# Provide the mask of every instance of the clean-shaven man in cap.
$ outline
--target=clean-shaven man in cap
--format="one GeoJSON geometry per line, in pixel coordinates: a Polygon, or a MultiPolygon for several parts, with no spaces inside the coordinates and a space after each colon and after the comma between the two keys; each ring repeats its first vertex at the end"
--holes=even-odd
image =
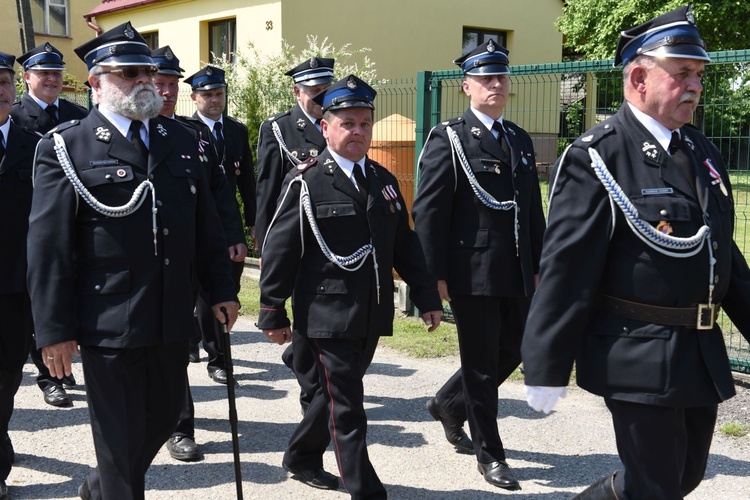
{"type": "Polygon", "coordinates": [[[391,336],[394,313],[392,272],[394,268],[411,287],[411,296],[431,332],[439,326],[442,310],[434,278],[427,271],[419,239],[409,226],[408,215],[395,176],[366,156],[372,136],[375,90],[354,75],[349,75],[314,98],[323,110],[322,128],[328,145],[322,154],[301,164],[287,176],[277,212],[267,233],[260,281],[261,305],[258,327],[275,343],[304,343],[314,354],[319,387],[289,443],[281,465],[297,479],[314,488],[338,489],[339,479],[323,469],[323,453],[332,439],[342,483],[353,499],[382,499],[388,496],[369,458],[366,443],[367,420],[364,408],[363,377],[371,362],[380,336],[391,336]],[[291,296],[294,315],[293,328],[285,311],[285,301],[291,296]]]}
{"type": "Polygon", "coordinates": [[[39,142],[35,163],[35,194],[31,209],[28,245],[30,268],[28,276],[37,340],[51,375],[61,377],[70,373],[71,358],[81,350],[97,464],[78,490],[83,499],[144,499],[145,475],[154,456],[174,431],[185,393],[188,342],[193,332],[194,277],[210,295],[215,315],[233,325],[239,308],[226,253],[227,246],[201,161],[197,135],[181,124],[158,115],[163,103],[152,82],[156,69],[145,39],[127,22],[74,49],[89,68],[89,82],[97,94],[98,106],[86,118],[61,124],[39,142]]]}
{"type": "MultiPolygon", "coordinates": [[[[10,115],[15,123],[34,132],[38,133],[40,137],[61,122],[84,118],[88,113],[87,109],[72,102],[59,97],[63,87],[63,73],[65,66],[62,53],[47,41],[19,57],[17,62],[23,66],[23,76],[28,90],[14,105],[10,115]]],[[[71,401],[64,387],[77,385],[73,375],[59,379],[51,377],[38,349],[34,346],[31,351],[31,358],[38,370],[37,383],[42,392],[46,403],[55,406],[70,406],[71,401]]]]}

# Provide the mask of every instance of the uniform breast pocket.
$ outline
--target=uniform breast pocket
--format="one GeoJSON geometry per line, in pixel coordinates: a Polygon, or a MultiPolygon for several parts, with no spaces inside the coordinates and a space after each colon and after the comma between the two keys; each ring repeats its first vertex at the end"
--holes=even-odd
{"type": "Polygon", "coordinates": [[[87,188],[95,187],[112,184],[117,184],[130,181],[134,179],[133,171],[131,165],[118,165],[114,166],[105,166],[90,168],[79,171],[78,176],[87,188]]]}
{"type": "Polygon", "coordinates": [[[639,217],[655,225],[660,221],[673,222],[686,222],[691,220],[691,209],[690,202],[686,198],[675,196],[635,196],[630,198],[632,203],[638,211],[639,217]]]}
{"type": "Polygon", "coordinates": [[[354,204],[350,202],[324,202],[316,204],[316,213],[318,219],[325,219],[347,217],[356,215],[354,204]]]}
{"type": "Polygon", "coordinates": [[[178,182],[183,182],[187,194],[193,197],[197,194],[197,182],[200,176],[200,166],[190,162],[165,162],[172,176],[178,179],[178,182]]]}

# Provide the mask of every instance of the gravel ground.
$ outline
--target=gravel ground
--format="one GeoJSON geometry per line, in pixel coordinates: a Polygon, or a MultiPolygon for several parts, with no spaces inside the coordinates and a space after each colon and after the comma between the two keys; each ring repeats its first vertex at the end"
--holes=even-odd
{"type": "MultiPolygon", "coordinates": [[[[508,383],[501,388],[499,425],[511,463],[523,485],[520,491],[506,492],[486,484],[476,470],[474,457],[458,454],[445,442],[440,425],[427,414],[424,404],[459,365],[456,357],[418,361],[381,346],[364,382],[369,423],[369,455],[393,499],[485,499],[501,494],[520,499],[569,499],[591,482],[619,467],[609,415],[601,399],[573,387],[551,415],[543,416],[526,407],[520,382],[508,383]]],[[[280,465],[286,441],[300,416],[296,383],[290,371],[280,361],[282,348],[269,342],[254,327],[252,318],[240,318],[232,338],[235,363],[244,498],[251,499],[348,499],[342,487],[338,492],[316,490],[290,479],[280,465]]],[[[45,404],[34,382],[34,366],[27,363],[10,430],[18,459],[8,479],[12,499],[75,499],[77,488],[95,461],[83,386],[69,390],[74,406],[58,409],[45,404]]],[[[172,460],[164,448],[158,455],[147,475],[147,499],[235,499],[235,484],[225,387],[212,382],[205,371],[205,362],[188,366],[196,408],[196,437],[205,456],[200,462],[184,463],[172,460]]],[[[750,488],[750,437],[732,438],[716,433],[705,481],[688,499],[747,499],[750,488]]],[[[720,422],[733,421],[749,424],[750,383],[738,381],[739,396],[721,406],[720,422]]],[[[332,451],[325,454],[325,469],[337,472],[332,451]]],[[[84,380],[79,362],[73,368],[80,385],[84,380]]]]}

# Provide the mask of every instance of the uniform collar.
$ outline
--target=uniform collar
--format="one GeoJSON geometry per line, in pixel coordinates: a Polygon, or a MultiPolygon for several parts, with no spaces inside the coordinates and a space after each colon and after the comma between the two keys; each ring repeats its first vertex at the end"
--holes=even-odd
{"type": "Polygon", "coordinates": [[[47,106],[51,105],[55,105],[59,110],[59,98],[56,98],[54,102],[50,104],[48,104],[45,102],[37,98],[37,97],[30,93],[28,93],[29,97],[31,98],[39,105],[42,110],[45,110],[47,106]]]}
{"type": "Polygon", "coordinates": [[[496,121],[500,123],[504,129],[503,119],[502,115],[498,120],[493,120],[492,118],[471,106],[470,109],[483,125],[495,135],[495,133],[492,129],[493,123],[496,121]]]}
{"type": "MultiPolygon", "coordinates": [[[[637,120],[650,132],[665,151],[668,151],[672,132],[652,117],[644,113],[628,102],[628,106],[637,120]]],[[[680,136],[681,136],[679,129],[677,131],[680,136]]]]}
{"type": "Polygon", "coordinates": [[[330,149],[327,150],[331,156],[337,164],[345,173],[350,180],[356,185],[356,182],[353,178],[353,170],[355,163],[359,164],[363,170],[363,174],[365,172],[366,160],[366,155],[361,158],[358,162],[353,162],[341,156],[330,149]]]}
{"type": "Polygon", "coordinates": [[[222,116],[220,116],[219,120],[214,120],[201,114],[199,111],[196,111],[197,114],[202,121],[207,124],[212,132],[214,132],[214,127],[217,122],[221,123],[222,124],[222,128],[224,128],[223,118],[223,114],[222,116]]]}
{"type": "Polygon", "coordinates": [[[10,128],[11,118],[9,114],[8,118],[4,124],[0,126],[0,131],[2,132],[3,136],[3,146],[5,146],[7,150],[7,148],[9,131],[10,128]]]}
{"type": "MultiPolygon", "coordinates": [[[[132,120],[109,109],[100,105],[99,108],[100,113],[126,138],[128,134],[130,125],[133,120],[132,120]]],[[[141,120],[145,128],[146,132],[145,134],[141,133],[141,137],[147,148],[150,146],[149,141],[149,119],[141,120]]]]}

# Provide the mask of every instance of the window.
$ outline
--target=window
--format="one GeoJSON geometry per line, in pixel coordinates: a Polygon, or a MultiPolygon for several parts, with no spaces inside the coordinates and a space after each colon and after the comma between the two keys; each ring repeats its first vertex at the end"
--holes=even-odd
{"type": "Polygon", "coordinates": [[[507,32],[503,31],[474,28],[463,28],[462,51],[462,55],[467,53],[491,39],[503,46],[507,48],[507,32]]]}
{"type": "Polygon", "coordinates": [[[68,0],[32,0],[31,5],[33,25],[36,33],[61,36],[68,36],[68,0]]]}
{"type": "Polygon", "coordinates": [[[229,62],[234,62],[236,47],[236,19],[226,19],[228,20],[217,21],[209,23],[209,55],[213,60],[217,59],[229,62]]]}
{"type": "Polygon", "coordinates": [[[141,33],[147,44],[150,50],[154,50],[160,47],[159,42],[158,30],[157,32],[141,33]]]}

